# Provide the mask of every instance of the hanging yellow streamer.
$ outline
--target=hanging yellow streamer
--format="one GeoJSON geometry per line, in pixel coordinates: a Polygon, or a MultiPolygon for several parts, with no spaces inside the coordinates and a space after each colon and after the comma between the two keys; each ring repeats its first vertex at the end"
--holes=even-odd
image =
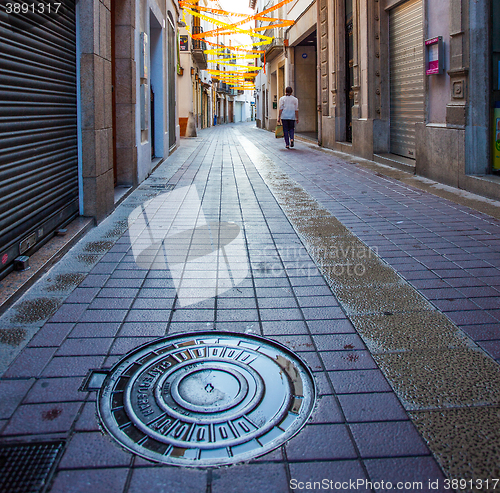
{"type": "Polygon", "coordinates": [[[266,16],[271,12],[275,11],[294,0],[283,0],[277,4],[263,11],[253,15],[231,12],[217,8],[212,8],[198,5],[198,0],[181,0],[179,4],[183,11],[183,20],[187,27],[186,13],[219,27],[202,33],[191,33],[189,27],[185,28],[192,39],[198,40],[202,39],[213,48],[205,49],[205,53],[214,56],[208,63],[231,68],[231,70],[207,70],[210,74],[236,89],[251,90],[255,88],[255,78],[262,67],[242,65],[237,65],[235,60],[247,60],[259,58],[266,50],[256,50],[255,47],[267,45],[272,42],[273,38],[260,33],[271,28],[286,27],[294,24],[293,20],[282,19],[266,16]],[[242,34],[251,36],[261,40],[248,45],[226,46],[206,39],[221,36],[235,35],[233,34],[242,34]],[[248,28],[246,25],[253,21],[258,21],[270,23],[266,26],[248,28]],[[242,19],[235,22],[227,22],[218,19],[213,16],[224,16],[229,19],[234,17],[242,19]]]}

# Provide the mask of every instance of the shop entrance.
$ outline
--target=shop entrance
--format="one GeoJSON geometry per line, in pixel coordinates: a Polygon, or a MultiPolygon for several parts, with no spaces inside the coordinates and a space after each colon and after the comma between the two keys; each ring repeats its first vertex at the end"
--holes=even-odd
{"type": "Polygon", "coordinates": [[[491,87],[491,96],[492,120],[492,130],[490,133],[492,141],[492,170],[494,174],[500,175],[500,0],[492,0],[492,10],[491,37],[492,41],[491,46],[491,72],[492,76],[491,87]]]}

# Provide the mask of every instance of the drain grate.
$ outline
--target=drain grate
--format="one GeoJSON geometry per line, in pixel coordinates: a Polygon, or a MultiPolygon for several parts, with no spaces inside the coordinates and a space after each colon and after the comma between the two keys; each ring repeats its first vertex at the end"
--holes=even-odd
{"type": "Polygon", "coordinates": [[[7,493],[38,493],[43,492],[49,483],[58,461],[62,453],[64,446],[64,442],[59,441],[57,442],[48,442],[32,444],[12,445],[6,445],[0,446],[0,491],[7,493]]]}
{"type": "Polygon", "coordinates": [[[219,332],[174,336],[142,346],[125,357],[111,369],[99,391],[98,414],[106,430],[123,446],[132,452],[153,461],[174,465],[195,466],[212,466],[236,463],[265,454],[282,445],[302,428],[311,414],[315,401],[315,384],[309,369],[296,355],[283,346],[261,337],[219,332]]]}

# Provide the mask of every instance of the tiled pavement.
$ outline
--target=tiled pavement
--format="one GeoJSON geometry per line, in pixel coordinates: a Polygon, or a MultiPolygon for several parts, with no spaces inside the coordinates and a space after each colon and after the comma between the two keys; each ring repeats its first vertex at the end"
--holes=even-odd
{"type": "MultiPolygon", "coordinates": [[[[375,483],[373,490],[386,491],[379,482],[423,481],[423,490],[409,486],[401,491],[430,491],[428,481],[440,480],[438,491],[445,491],[443,472],[365,344],[304,245],[273,193],[273,186],[263,178],[267,162],[280,171],[279,180],[298,184],[297,193],[306,193],[357,236],[493,358],[500,360],[500,223],[492,217],[403,184],[298,142],[294,150],[286,151],[273,135],[246,125],[229,125],[203,130],[198,138],[182,141],[181,147],[108,218],[89,233],[71,252],[0,319],[1,340],[0,363],[5,371],[0,383],[0,430],[2,442],[23,442],[61,437],[68,442],[50,490],[67,492],[144,491],[151,488],[171,492],[288,492],[295,482],[365,479],[375,483]],[[162,336],[206,328],[259,334],[276,340],[298,352],[313,370],[319,393],[318,405],[308,425],[283,448],[247,464],[215,469],[183,469],[154,465],[121,449],[101,433],[95,415],[95,394],[78,391],[89,369],[108,367],[133,348],[162,336]],[[203,225],[205,221],[229,221],[241,226],[245,256],[236,255],[228,261],[240,263],[241,281],[231,289],[222,273],[222,262],[190,261],[191,269],[178,278],[147,245],[137,228],[140,207],[148,201],[158,204],[156,220],[172,230],[203,225]],[[167,183],[185,191],[182,201],[190,207],[162,207],[169,196],[159,187],[167,183]],[[268,159],[258,163],[249,143],[268,159]]],[[[188,252],[176,252],[174,244],[167,254],[169,265],[182,264],[188,252]]],[[[494,414],[487,423],[498,422],[498,402],[488,402],[485,410],[494,414]]],[[[203,254],[192,242],[189,259],[203,254]]],[[[484,472],[498,478],[498,468],[484,472]]],[[[356,491],[371,491],[361,486],[356,491]]]]}

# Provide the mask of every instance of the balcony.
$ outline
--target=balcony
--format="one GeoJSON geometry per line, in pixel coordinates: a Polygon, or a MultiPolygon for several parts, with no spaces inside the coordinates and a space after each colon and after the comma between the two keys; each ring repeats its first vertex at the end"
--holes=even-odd
{"type": "MultiPolygon", "coordinates": [[[[205,70],[208,66],[206,54],[204,52],[206,49],[206,44],[204,40],[198,39],[192,39],[192,48],[191,52],[194,60],[200,70],[205,70]]],[[[193,35],[202,33],[204,29],[200,26],[193,26],[192,31],[193,35]]]]}
{"type": "Polygon", "coordinates": [[[267,63],[283,52],[284,48],[284,39],[276,37],[272,41],[269,45],[262,48],[265,49],[265,54],[261,55],[261,62],[265,59],[267,63]]]}
{"type": "Polygon", "coordinates": [[[220,93],[224,93],[230,96],[232,95],[233,96],[238,94],[238,91],[234,89],[231,88],[233,87],[223,82],[218,83],[217,92],[220,93]]]}

